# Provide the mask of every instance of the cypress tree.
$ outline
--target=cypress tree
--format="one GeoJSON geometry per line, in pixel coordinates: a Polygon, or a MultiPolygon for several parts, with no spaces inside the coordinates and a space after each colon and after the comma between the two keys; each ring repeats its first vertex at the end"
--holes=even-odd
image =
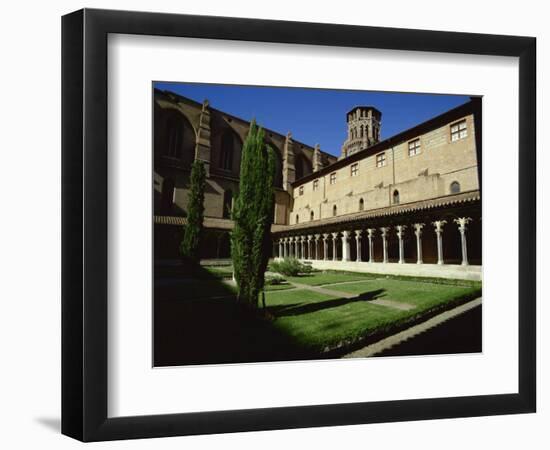
{"type": "Polygon", "coordinates": [[[238,294],[238,300],[242,303],[252,307],[258,307],[258,298],[264,287],[264,274],[266,270],[271,248],[271,241],[270,228],[273,218],[274,198],[273,182],[275,169],[275,158],[273,150],[264,143],[264,131],[253,121],[243,147],[240,171],[240,182],[239,193],[236,199],[232,216],[234,226],[231,236],[231,253],[238,294]]]}
{"type": "Polygon", "coordinates": [[[193,262],[199,261],[199,248],[203,225],[204,209],[204,195],[206,179],[205,167],[201,161],[194,161],[191,169],[190,184],[191,182],[188,209],[187,222],[184,229],[183,238],[180,244],[180,252],[183,257],[193,262]]]}

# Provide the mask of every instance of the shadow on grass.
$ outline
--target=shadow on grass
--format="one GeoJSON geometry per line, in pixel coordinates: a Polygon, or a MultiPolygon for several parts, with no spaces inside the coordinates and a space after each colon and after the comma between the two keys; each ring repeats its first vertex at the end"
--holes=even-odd
{"type": "Polygon", "coordinates": [[[366,292],[352,298],[340,298],[312,303],[306,303],[295,305],[288,305],[272,307],[268,307],[268,311],[277,317],[288,316],[295,316],[324,310],[338,307],[353,303],[374,300],[380,297],[385,291],[385,289],[377,289],[372,291],[366,292]]]}
{"type": "Polygon", "coordinates": [[[201,268],[193,268],[192,272],[183,270],[177,274],[165,274],[155,273],[154,304],[154,367],[165,366],[254,362],[294,360],[312,357],[261,315],[239,305],[236,300],[233,288],[201,268]],[[177,283],[177,278],[192,282],[177,283]],[[174,283],[169,281],[175,277],[174,283]],[[207,298],[216,296],[221,298],[207,298]]]}

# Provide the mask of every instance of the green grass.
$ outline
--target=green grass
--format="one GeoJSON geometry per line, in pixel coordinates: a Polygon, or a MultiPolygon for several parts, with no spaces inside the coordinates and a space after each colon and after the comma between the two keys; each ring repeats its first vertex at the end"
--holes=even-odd
{"type": "Polygon", "coordinates": [[[358,281],[364,280],[367,278],[372,278],[373,275],[356,273],[357,274],[348,273],[344,272],[340,273],[336,272],[315,272],[311,274],[295,277],[286,277],[287,281],[314,286],[319,286],[334,283],[358,281]]]}
{"type": "Polygon", "coordinates": [[[294,286],[290,284],[286,283],[284,284],[272,285],[266,284],[265,287],[265,291],[278,291],[283,290],[294,289],[294,286]]]}
{"type": "MultiPolygon", "coordinates": [[[[266,293],[266,302],[274,319],[275,326],[293,339],[296,344],[311,351],[320,353],[352,345],[373,336],[387,335],[397,331],[401,327],[434,313],[477,297],[481,294],[480,286],[470,287],[408,281],[392,279],[372,280],[355,283],[333,286],[329,289],[358,295],[352,299],[341,298],[303,289],[288,291],[266,293]],[[414,309],[405,311],[371,303],[375,299],[387,299],[415,305],[414,309]]],[[[324,281],[327,274],[317,274],[312,277],[319,277],[324,281]]]]}

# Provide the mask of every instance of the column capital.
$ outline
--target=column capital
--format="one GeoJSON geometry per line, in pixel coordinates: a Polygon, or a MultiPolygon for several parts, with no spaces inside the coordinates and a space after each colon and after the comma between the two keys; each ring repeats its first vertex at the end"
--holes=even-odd
{"type": "Polygon", "coordinates": [[[331,234],[334,239],[335,239],[337,238],[339,233],[337,232],[332,232],[331,234]]]}
{"type": "Polygon", "coordinates": [[[373,237],[376,230],[375,228],[369,228],[367,229],[368,235],[368,237],[371,238],[373,237]]]}
{"type": "Polygon", "coordinates": [[[464,232],[467,230],[467,226],[473,219],[469,217],[462,217],[460,218],[454,219],[454,222],[458,225],[459,229],[460,232],[464,232]]]}
{"type": "Polygon", "coordinates": [[[307,238],[305,237],[307,236],[300,236],[300,240],[301,242],[305,242],[307,238]]]}
{"type": "Polygon", "coordinates": [[[441,233],[443,230],[443,226],[448,222],[445,220],[440,220],[432,222],[432,225],[434,225],[436,234],[437,233],[441,233]]]}
{"type": "Polygon", "coordinates": [[[404,237],[403,236],[403,234],[407,227],[406,225],[398,225],[394,227],[397,231],[397,236],[400,238],[404,237]]]}
{"type": "Polygon", "coordinates": [[[382,237],[386,237],[389,230],[389,227],[382,227],[378,228],[380,229],[382,237]]]}
{"type": "Polygon", "coordinates": [[[425,225],[424,223],[414,223],[413,226],[415,231],[414,231],[417,236],[419,236],[422,234],[422,230],[425,225]]]}
{"type": "Polygon", "coordinates": [[[329,237],[329,233],[324,233],[322,234],[323,240],[325,240],[326,241],[329,237]]]}
{"type": "Polygon", "coordinates": [[[362,233],[363,233],[363,230],[359,229],[357,230],[354,231],[354,232],[357,238],[360,238],[362,233]]]}
{"type": "Polygon", "coordinates": [[[345,230],[341,233],[343,234],[343,238],[345,239],[349,239],[350,235],[350,231],[346,230],[345,230]]]}
{"type": "Polygon", "coordinates": [[[318,241],[320,239],[321,235],[322,234],[316,234],[314,235],[315,241],[318,241]]]}
{"type": "Polygon", "coordinates": [[[313,235],[308,235],[307,238],[308,241],[311,241],[313,239],[313,235]]]}

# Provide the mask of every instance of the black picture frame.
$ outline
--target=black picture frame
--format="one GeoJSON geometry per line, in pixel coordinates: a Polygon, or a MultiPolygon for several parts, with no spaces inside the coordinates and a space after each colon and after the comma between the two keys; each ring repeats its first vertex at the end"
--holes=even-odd
{"type": "Polygon", "coordinates": [[[62,433],[83,441],[92,441],[339,425],[478,416],[535,412],[536,406],[536,178],[536,38],[528,37],[430,31],[249,19],[84,9],[62,17],[62,433]],[[519,380],[518,393],[472,396],[287,407],[107,418],[107,248],[107,38],[109,33],[200,38],[435,52],[512,56],[519,58],[519,232],[519,289],[517,293],[519,310],[519,380]]]}

